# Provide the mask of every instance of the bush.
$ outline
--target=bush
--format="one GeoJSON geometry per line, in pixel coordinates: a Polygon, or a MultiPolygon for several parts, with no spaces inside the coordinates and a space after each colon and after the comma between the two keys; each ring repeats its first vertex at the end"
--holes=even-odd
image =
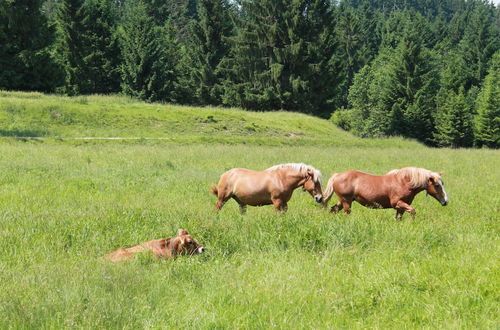
{"type": "Polygon", "coordinates": [[[347,131],[351,130],[352,124],[351,126],[352,120],[352,111],[347,109],[341,108],[333,113],[330,119],[334,124],[347,131]]]}

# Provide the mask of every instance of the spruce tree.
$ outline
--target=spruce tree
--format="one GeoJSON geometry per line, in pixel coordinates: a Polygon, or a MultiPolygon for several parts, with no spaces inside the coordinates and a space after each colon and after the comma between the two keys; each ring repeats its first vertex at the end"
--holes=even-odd
{"type": "Polygon", "coordinates": [[[119,91],[120,80],[119,71],[120,54],[116,30],[116,26],[110,0],[64,0],[61,4],[57,19],[59,40],[57,46],[60,59],[66,69],[66,86],[65,91],[70,94],[106,93],[119,91]]]}
{"type": "Polygon", "coordinates": [[[124,93],[148,101],[177,101],[178,75],[177,69],[179,58],[178,45],[175,40],[172,25],[168,21],[165,27],[156,26],[153,18],[148,15],[146,4],[141,0],[128,3],[125,12],[124,22],[120,32],[120,39],[123,62],[121,67],[122,79],[122,89],[124,93]]]}
{"type": "Polygon", "coordinates": [[[337,18],[336,32],[339,44],[338,53],[334,55],[341,58],[342,80],[339,90],[342,98],[340,102],[337,106],[343,106],[347,105],[347,100],[348,88],[352,85],[354,74],[371,61],[376,54],[377,47],[379,42],[377,32],[377,22],[367,0],[358,10],[350,6],[344,1],[339,8],[337,18]]]}
{"type": "Polygon", "coordinates": [[[42,4],[42,0],[22,0],[12,1],[0,0],[0,89],[33,90],[49,92],[62,83],[62,71],[56,64],[50,53],[52,43],[54,39],[54,30],[40,10],[42,4]]]}
{"type": "Polygon", "coordinates": [[[481,82],[484,78],[492,55],[500,48],[500,25],[495,21],[492,6],[483,2],[477,1],[472,3],[473,9],[469,14],[464,29],[464,36],[457,47],[460,54],[466,62],[466,66],[471,73],[466,85],[467,89],[474,85],[479,86],[481,82]]]}
{"type": "Polygon", "coordinates": [[[435,121],[436,123],[436,130],[434,134],[434,141],[439,146],[451,147],[455,148],[460,147],[468,147],[472,146],[473,140],[473,134],[472,115],[471,108],[465,97],[463,86],[457,94],[452,90],[447,90],[442,97],[444,98],[443,106],[438,107],[435,121]]]}
{"type": "Polygon", "coordinates": [[[336,73],[330,60],[335,46],[332,30],[331,8],[329,2],[317,0],[299,0],[291,2],[282,0],[259,0],[251,1],[245,0],[240,3],[241,15],[237,21],[237,35],[232,40],[231,56],[225,64],[227,78],[223,100],[225,104],[254,109],[281,109],[320,113],[329,107],[329,102],[334,96],[336,73]]]}
{"type": "Polygon", "coordinates": [[[194,97],[200,104],[211,104],[213,105],[221,103],[221,94],[222,74],[219,66],[229,51],[229,46],[227,38],[231,36],[233,28],[229,15],[229,3],[225,0],[200,0],[198,3],[198,10],[200,21],[193,24],[191,37],[188,46],[188,55],[190,59],[191,67],[189,68],[191,72],[190,84],[194,87],[194,97]]]}
{"type": "Polygon", "coordinates": [[[86,0],[82,8],[82,14],[83,18],[82,22],[83,30],[82,38],[83,54],[82,59],[83,67],[80,71],[85,76],[80,79],[81,83],[80,90],[83,93],[103,93],[118,92],[120,89],[120,74],[119,70],[120,58],[120,52],[116,28],[115,18],[112,9],[110,0],[86,0]]]}
{"type": "Polygon", "coordinates": [[[474,119],[475,129],[475,142],[477,146],[485,146],[495,148],[500,148],[500,51],[497,51],[492,59],[491,66],[487,75],[484,80],[483,85],[477,99],[477,113],[474,119]]]}
{"type": "Polygon", "coordinates": [[[84,0],[64,0],[60,3],[56,18],[57,32],[56,51],[58,62],[64,67],[66,80],[62,92],[72,95],[80,93],[80,78],[83,77],[81,71],[84,66],[83,61],[83,47],[81,37],[83,33],[81,8],[84,0]]]}
{"type": "Polygon", "coordinates": [[[436,71],[432,53],[426,46],[426,35],[421,35],[418,26],[424,25],[422,17],[414,12],[397,13],[397,21],[404,23],[397,32],[390,30],[384,37],[385,41],[384,45],[376,59],[370,64],[370,68],[363,69],[355,79],[350,89],[349,102],[353,110],[353,118],[362,122],[362,124],[353,124],[355,132],[363,136],[377,136],[398,135],[415,138],[428,143],[432,142],[434,99],[437,82],[436,71]]]}

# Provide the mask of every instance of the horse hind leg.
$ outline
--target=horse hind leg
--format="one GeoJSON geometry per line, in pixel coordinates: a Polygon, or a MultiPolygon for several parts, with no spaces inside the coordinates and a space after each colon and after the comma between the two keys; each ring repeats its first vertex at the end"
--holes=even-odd
{"type": "Polygon", "coordinates": [[[220,211],[220,210],[228,200],[232,197],[231,195],[219,190],[218,195],[218,199],[215,205],[215,209],[216,211],[220,211]]]}
{"type": "Polygon", "coordinates": [[[350,199],[342,199],[341,202],[343,210],[345,215],[349,215],[351,212],[351,208],[352,200],[350,199]]]}

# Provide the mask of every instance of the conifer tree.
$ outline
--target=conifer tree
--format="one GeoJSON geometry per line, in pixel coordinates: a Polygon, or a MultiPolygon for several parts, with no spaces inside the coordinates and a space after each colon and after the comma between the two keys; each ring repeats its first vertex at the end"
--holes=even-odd
{"type": "Polygon", "coordinates": [[[471,108],[466,99],[463,88],[462,86],[457,94],[452,90],[447,90],[446,94],[445,92],[443,105],[437,109],[436,122],[436,131],[434,134],[435,143],[439,146],[452,147],[468,147],[472,146],[473,140],[473,129],[471,108]]]}
{"type": "Polygon", "coordinates": [[[190,84],[194,86],[194,97],[200,104],[211,104],[213,105],[221,103],[221,92],[222,74],[219,66],[229,51],[229,45],[227,39],[231,34],[233,29],[229,14],[229,5],[227,0],[200,0],[198,3],[198,10],[200,21],[193,24],[191,38],[188,44],[189,51],[188,55],[190,59],[191,66],[189,69],[191,72],[190,84]]]}
{"type": "Polygon", "coordinates": [[[54,39],[54,28],[48,24],[47,19],[40,11],[42,0],[22,0],[12,1],[0,0],[0,88],[7,89],[24,90],[51,91],[62,82],[62,72],[55,62],[50,53],[52,43],[54,39]]]}
{"type": "Polygon", "coordinates": [[[377,34],[376,20],[368,2],[366,0],[360,8],[356,10],[345,2],[341,4],[337,18],[336,32],[339,42],[338,53],[334,55],[341,58],[342,76],[342,81],[339,89],[341,100],[339,105],[343,106],[347,105],[347,94],[348,89],[352,84],[354,74],[371,61],[376,54],[376,50],[379,41],[377,34]]]}
{"type": "Polygon", "coordinates": [[[361,124],[353,124],[355,131],[362,136],[400,135],[415,138],[425,142],[431,142],[433,127],[433,117],[432,113],[435,106],[434,101],[437,79],[431,51],[425,47],[425,36],[419,34],[420,30],[415,28],[423,18],[417,14],[399,13],[398,21],[406,22],[404,26],[400,26],[398,31],[389,31],[389,35],[384,36],[385,44],[378,56],[371,64],[369,69],[363,69],[355,79],[350,89],[349,99],[350,105],[353,109],[353,118],[362,122],[361,124]],[[403,21],[402,17],[407,17],[408,21],[403,21]]]}
{"type": "Polygon", "coordinates": [[[70,94],[106,93],[119,91],[120,80],[119,71],[120,54],[116,30],[115,18],[113,14],[111,5],[109,0],[64,0],[61,4],[57,19],[59,40],[57,46],[60,59],[66,70],[66,86],[65,91],[70,94]]]}
{"type": "Polygon", "coordinates": [[[494,56],[488,74],[484,80],[483,85],[477,99],[477,113],[474,119],[475,129],[475,142],[477,146],[485,146],[495,148],[500,148],[500,51],[497,51],[494,56]]]}
{"type": "Polygon", "coordinates": [[[60,4],[56,17],[57,33],[56,52],[58,61],[64,69],[66,80],[62,91],[69,94],[78,94],[79,90],[81,71],[83,67],[82,49],[83,47],[81,39],[83,28],[81,24],[83,18],[80,10],[84,0],[63,0],[60,4]]]}
{"type": "Polygon", "coordinates": [[[127,94],[148,101],[164,101],[177,102],[178,78],[177,69],[179,58],[178,45],[175,40],[172,25],[168,21],[165,27],[155,26],[153,18],[148,15],[146,3],[140,1],[129,2],[125,11],[124,22],[120,34],[123,63],[121,68],[122,76],[122,90],[127,94]]]}
{"type": "Polygon", "coordinates": [[[291,2],[282,0],[258,0],[252,1],[244,0],[240,3],[242,15],[237,21],[237,35],[232,41],[231,57],[226,63],[226,73],[228,78],[225,84],[224,104],[254,109],[285,109],[320,113],[328,107],[328,103],[333,97],[335,73],[330,61],[335,45],[331,25],[331,8],[328,1],[314,0],[299,0],[291,2]]]}
{"type": "Polygon", "coordinates": [[[120,61],[120,52],[116,28],[116,19],[113,14],[110,0],[86,0],[82,7],[83,15],[82,25],[83,29],[81,37],[82,38],[83,52],[82,62],[84,66],[81,71],[86,79],[80,79],[81,83],[80,90],[83,93],[103,93],[118,92],[120,89],[120,73],[119,69],[120,61]]]}
{"type": "Polygon", "coordinates": [[[473,8],[469,15],[464,28],[464,36],[458,46],[458,51],[465,61],[467,67],[471,74],[466,85],[467,89],[474,85],[479,86],[485,75],[491,58],[494,52],[500,48],[500,25],[494,19],[492,7],[488,4],[480,1],[476,1],[472,3],[473,8]]]}

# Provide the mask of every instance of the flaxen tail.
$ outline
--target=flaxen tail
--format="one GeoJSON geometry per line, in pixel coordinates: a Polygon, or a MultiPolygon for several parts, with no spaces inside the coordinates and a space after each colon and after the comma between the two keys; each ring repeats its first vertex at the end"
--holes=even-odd
{"type": "Polygon", "coordinates": [[[211,194],[216,195],[214,196],[218,196],[218,190],[216,186],[212,184],[210,190],[211,194]]]}
{"type": "Polygon", "coordinates": [[[330,178],[328,181],[325,192],[323,194],[323,206],[326,207],[329,201],[332,197],[334,192],[334,188],[333,186],[334,180],[338,174],[339,173],[334,173],[330,178]]]}

